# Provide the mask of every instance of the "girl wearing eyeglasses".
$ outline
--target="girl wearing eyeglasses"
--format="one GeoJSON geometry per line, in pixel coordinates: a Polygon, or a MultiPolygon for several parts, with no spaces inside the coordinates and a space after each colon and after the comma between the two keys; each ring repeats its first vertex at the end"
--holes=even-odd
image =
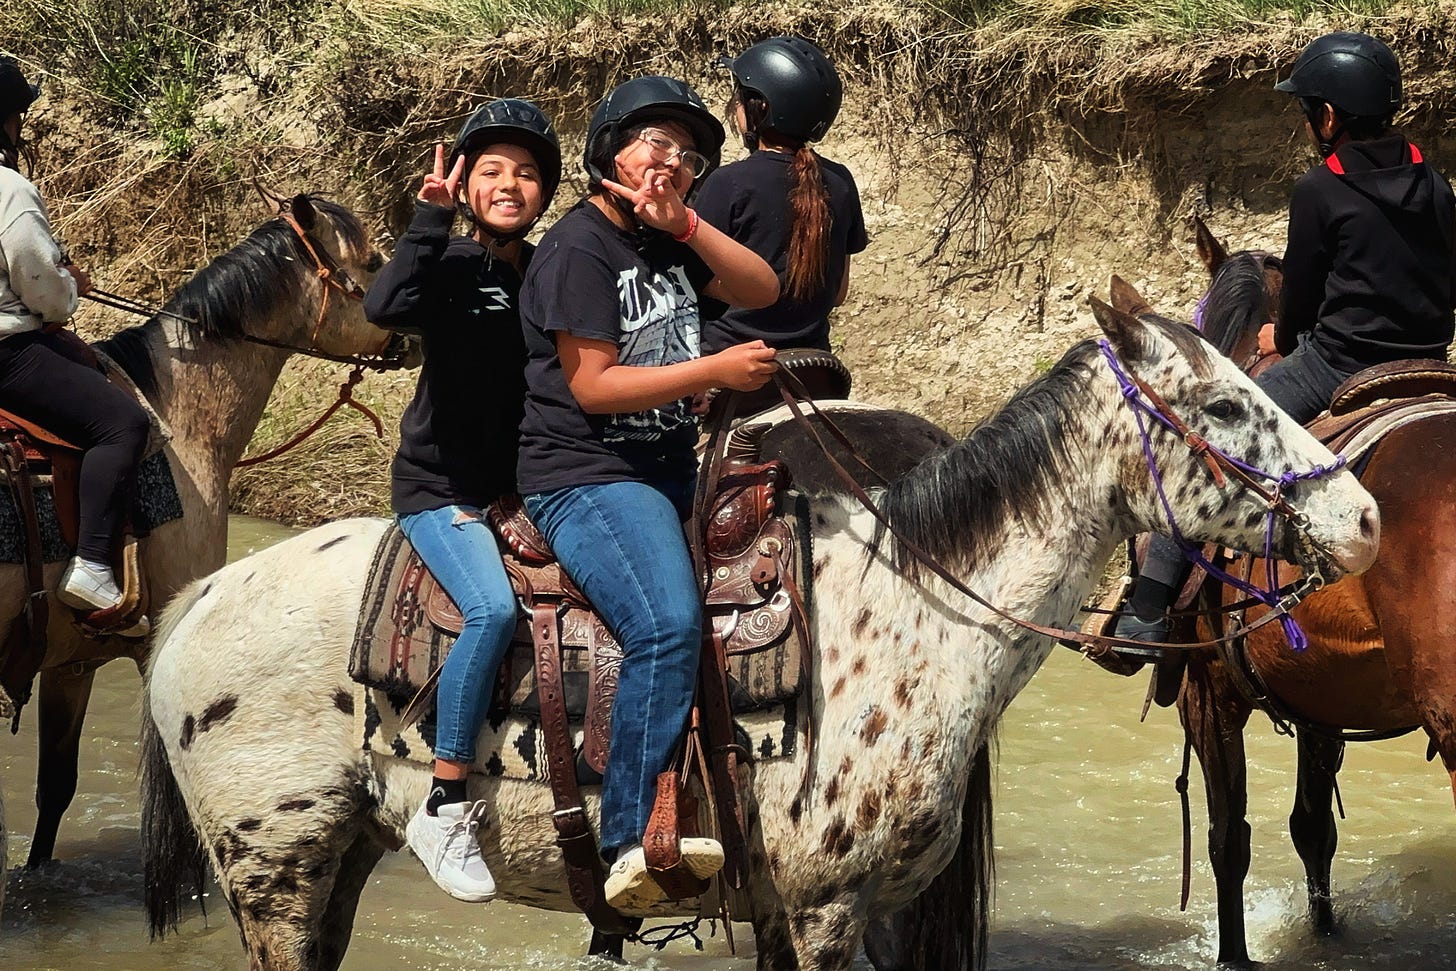
{"type": "MultiPolygon", "coordinates": [[[[522,320],[528,351],[526,405],[517,478],[528,511],[572,579],[590,599],[624,649],[602,797],[601,845],[604,858],[615,861],[605,886],[609,904],[630,914],[665,898],[647,871],[641,845],[652,808],[657,775],[668,768],[684,731],[692,700],[702,633],[701,603],[681,522],[689,515],[696,470],[694,396],[716,386],[755,391],[775,370],[774,350],[757,340],[702,357],[700,351],[700,302],[706,297],[739,307],[768,307],[778,296],[778,279],[765,261],[700,218],[686,202],[696,181],[718,164],[725,131],[694,91],[676,79],[643,76],[610,91],[590,120],[585,157],[591,193],[546,233],[523,282],[522,320]]],[[[723,848],[711,839],[684,839],[683,862],[701,877],[722,866],[723,848]]]]}
{"type": "Polygon", "coordinates": [[[842,104],[842,84],[832,64],[817,47],[800,37],[775,37],[752,46],[735,59],[722,60],[736,81],[729,110],[751,156],[716,170],[704,183],[697,202],[699,215],[766,259],[782,281],[781,297],[769,307],[759,309],[731,308],[704,331],[704,346],[708,352],[756,338],[775,348],[801,347],[829,350],[829,312],[847,298],[851,254],[862,252],[868,244],[858,190],[848,168],[819,155],[808,144],[824,137],[842,104]]]}

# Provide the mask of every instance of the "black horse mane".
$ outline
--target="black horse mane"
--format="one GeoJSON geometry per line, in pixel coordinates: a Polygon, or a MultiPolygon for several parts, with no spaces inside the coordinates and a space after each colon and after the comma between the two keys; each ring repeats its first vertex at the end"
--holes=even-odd
{"type": "MultiPolygon", "coordinates": [[[[1076,414],[1085,407],[1089,373],[1103,364],[1097,340],[1085,340],[1072,347],[1049,371],[1015,394],[1000,411],[982,421],[960,442],[931,455],[886,488],[880,506],[885,515],[904,536],[941,563],[975,562],[994,551],[992,546],[1009,516],[1035,525],[1055,499],[1055,479],[1066,470],[1068,455],[1066,436],[1076,414]]],[[[1189,326],[1154,314],[1139,318],[1171,342],[1197,376],[1208,376],[1214,367],[1205,340],[1189,326]]],[[[901,542],[893,541],[894,563],[909,576],[919,576],[920,564],[901,542]]],[[[879,527],[872,546],[878,550],[887,531],[879,527]]]]}
{"type": "MultiPolygon", "coordinates": [[[[281,218],[272,218],[253,231],[246,239],[222,254],[186,282],[166,303],[163,309],[199,322],[189,328],[203,340],[239,339],[246,335],[245,322],[249,317],[266,317],[284,305],[301,300],[305,284],[314,280],[313,261],[295,231],[281,218]]],[[[150,332],[164,318],[154,317],[143,324],[126,329],[95,345],[118,364],[149,398],[157,388],[150,332]]],[[[361,252],[369,243],[363,226],[348,208],[320,196],[308,195],[309,203],[332,223],[350,249],[361,252]]]]}
{"type": "Polygon", "coordinates": [[[1279,258],[1244,250],[1230,256],[1218,267],[1204,300],[1201,329],[1207,340],[1225,356],[1231,356],[1240,339],[1252,329],[1261,325],[1269,318],[1265,311],[1267,303],[1265,265],[1280,266],[1279,258]]]}
{"type": "MultiPolygon", "coordinates": [[[[1088,339],[1074,346],[1046,373],[1014,395],[1002,410],[980,422],[964,440],[932,455],[887,487],[880,504],[888,520],[908,539],[940,562],[974,561],[989,552],[989,546],[1009,516],[1034,522],[1042,516],[1048,497],[1047,483],[1064,467],[1067,456],[1066,430],[1074,414],[1082,407],[1088,376],[1099,360],[1097,342],[1088,339]]],[[[919,564],[897,540],[893,544],[896,566],[914,576],[919,564]]],[[[884,537],[879,529],[874,546],[878,547],[884,537]]]]}

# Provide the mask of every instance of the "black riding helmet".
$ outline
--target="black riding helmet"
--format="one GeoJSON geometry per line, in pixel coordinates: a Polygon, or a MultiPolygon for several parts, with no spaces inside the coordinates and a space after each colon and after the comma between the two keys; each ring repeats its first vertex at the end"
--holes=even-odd
{"type": "Polygon", "coordinates": [[[677,79],[659,76],[646,76],[626,81],[610,91],[593,113],[589,126],[584,155],[584,165],[594,188],[604,179],[616,179],[615,157],[626,146],[626,135],[633,127],[655,121],[674,121],[682,124],[693,134],[694,150],[709,160],[705,176],[720,164],[725,132],[722,125],[692,88],[677,79]]]}
{"type": "MultiPolygon", "coordinates": [[[[519,99],[500,99],[481,106],[464,123],[451,148],[447,168],[453,166],[458,158],[469,155],[492,144],[503,143],[517,145],[531,153],[540,171],[542,183],[542,212],[548,208],[559,185],[562,172],[562,155],[558,136],[549,118],[531,102],[519,99]]],[[[528,229],[503,237],[491,231],[480,222],[465,201],[460,201],[457,205],[462,216],[503,242],[524,236],[528,229]]]]}
{"type": "Polygon", "coordinates": [[[8,56],[0,56],[0,119],[8,118],[12,115],[26,112],[38,97],[40,92],[40,85],[29,83],[19,65],[14,59],[8,56]]]}
{"type": "MultiPolygon", "coordinates": [[[[816,46],[801,37],[777,36],[751,46],[736,59],[722,58],[720,64],[730,70],[739,87],[762,98],[767,103],[767,113],[762,122],[762,126],[795,141],[806,142],[820,140],[827,132],[842,105],[843,87],[838,74],[826,55],[816,46]]],[[[751,148],[756,146],[757,131],[743,133],[751,148]]]]}
{"type": "Polygon", "coordinates": [[[1394,54],[1385,43],[1367,34],[1338,32],[1317,38],[1300,55],[1289,78],[1277,84],[1274,90],[1301,98],[1331,104],[1342,116],[1387,120],[1399,109],[1402,98],[1400,70],[1394,54]]]}

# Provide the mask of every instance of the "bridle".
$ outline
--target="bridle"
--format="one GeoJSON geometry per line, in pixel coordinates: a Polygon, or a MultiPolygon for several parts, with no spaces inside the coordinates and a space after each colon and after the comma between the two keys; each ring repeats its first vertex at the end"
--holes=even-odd
{"type": "Polygon", "coordinates": [[[318,349],[317,341],[328,312],[332,295],[337,292],[347,299],[363,302],[366,291],[296,219],[287,200],[280,204],[278,216],[291,228],[314,264],[316,275],[324,287],[318,315],[307,346],[246,334],[242,338],[252,343],[286,350],[307,356],[377,371],[401,369],[408,354],[408,344],[402,335],[386,332],[375,350],[361,355],[339,355],[318,349]]]}
{"type": "MultiPolygon", "coordinates": [[[[800,404],[805,404],[854,460],[869,467],[850,440],[816,404],[796,376],[782,368],[773,375],[781,397],[796,422],[816,444],[845,487],[890,535],[922,566],[980,606],[1019,627],[1049,637],[1094,659],[1114,653],[1118,647],[1190,650],[1209,648],[1243,637],[1274,620],[1293,622],[1287,615],[1305,596],[1324,586],[1327,580],[1319,569],[1311,569],[1303,580],[1287,589],[1259,590],[1246,583],[1240,586],[1271,609],[1256,620],[1215,639],[1185,643],[1148,642],[1043,625],[1014,616],[971,589],[928,552],[904,535],[890,520],[826,445],[818,427],[803,414],[800,404]]],[[[1308,532],[1309,520],[1283,496],[1284,489],[1293,482],[1329,474],[1343,466],[1342,458],[1332,466],[1274,476],[1228,455],[1191,430],[1166,401],[1141,380],[1123,368],[1106,339],[1098,344],[1122,390],[1123,398],[1134,413],[1139,428],[1145,456],[1175,539],[1218,577],[1241,583],[1204,559],[1182,536],[1175,524],[1153,453],[1145,414],[1179,434],[1188,448],[1206,464],[1216,484],[1222,487],[1227,474],[1265,500],[1269,510],[1265,553],[1271,552],[1276,521],[1282,519],[1299,532],[1301,546],[1312,562],[1319,547],[1308,532]],[[1259,484],[1259,477],[1276,483],[1271,490],[1259,484]]]]}
{"type": "MultiPolygon", "coordinates": [[[[1276,611],[1292,649],[1302,652],[1308,640],[1288,611],[1307,595],[1322,588],[1328,581],[1318,564],[1329,557],[1309,533],[1309,518],[1289,502],[1284,491],[1298,481],[1315,479],[1340,471],[1346,465],[1343,455],[1327,466],[1317,465],[1304,472],[1289,471],[1276,475],[1228,455],[1191,429],[1145,380],[1124,370],[1105,338],[1098,346],[1122,389],[1123,397],[1133,411],[1148,468],[1173,539],[1190,561],[1202,567],[1207,573],[1276,611]],[[1204,556],[1200,547],[1188,541],[1178,527],[1157,464],[1145,415],[1179,436],[1194,454],[1204,461],[1217,487],[1223,488],[1225,474],[1265,501],[1267,509],[1264,556],[1268,569],[1268,589],[1260,588],[1220,568],[1204,556]],[[1297,557],[1305,575],[1288,593],[1279,589],[1276,562],[1272,555],[1275,532],[1279,519],[1294,530],[1301,555],[1297,557]],[[1272,488],[1265,488],[1260,479],[1273,483],[1272,488]]],[[[1163,647],[1155,642],[1136,642],[1145,647],[1163,647]]],[[[1233,638],[1232,634],[1211,643],[1233,638]]],[[[1248,631],[1242,629],[1236,635],[1241,636],[1248,631]]]]}

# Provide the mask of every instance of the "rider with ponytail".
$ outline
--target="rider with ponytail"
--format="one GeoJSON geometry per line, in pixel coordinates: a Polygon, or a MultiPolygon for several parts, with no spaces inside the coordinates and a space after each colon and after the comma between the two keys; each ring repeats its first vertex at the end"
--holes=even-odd
{"type": "Polygon", "coordinates": [[[729,110],[751,156],[718,169],[705,181],[696,204],[702,217],[767,260],[781,279],[781,296],[772,306],[756,310],[731,309],[704,331],[704,349],[711,351],[759,338],[774,348],[806,347],[829,350],[829,312],[847,298],[850,255],[864,251],[868,243],[857,187],[849,169],[818,154],[809,144],[824,137],[842,105],[842,84],[832,64],[818,47],[799,37],[775,37],[750,47],[737,58],[723,60],[736,82],[729,110]]]}
{"type": "Polygon", "coordinates": [[[441,670],[437,689],[434,781],[426,801],[407,825],[407,841],[440,887],[459,899],[479,903],[493,898],[496,887],[475,838],[485,804],[468,800],[466,781],[494,682],[516,626],[516,601],[483,509],[496,498],[516,491],[515,473],[525,389],[526,348],[521,329],[518,297],[534,248],[523,239],[549,204],[561,178],[559,138],[546,116],[531,102],[505,98],[482,106],[466,121],[447,157],[442,144],[418,194],[413,220],[366,296],[364,311],[377,325],[422,336],[424,356],[415,396],[402,417],[399,447],[392,466],[391,498],[400,526],[432,574],[461,610],[465,625],[441,670]],[[449,237],[457,213],[467,225],[466,236],[449,237]]]}
{"type": "MultiPolygon", "coordinates": [[[[1448,182],[1392,124],[1402,97],[1399,65],[1388,45],[1364,33],[1327,33],[1309,44],[1277,91],[1297,97],[1322,161],[1298,179],[1292,192],[1279,317],[1260,333],[1260,349],[1284,355],[1255,379],[1274,402],[1303,424],[1327,409],[1335,391],[1351,375],[1373,365],[1409,358],[1445,359],[1456,328],[1456,201],[1448,182]]],[[[1115,628],[1116,635],[1146,641],[1166,641],[1169,624],[1165,613],[1189,573],[1188,562],[1173,539],[1155,534],[1126,613],[1115,628]]]]}
{"type": "MultiPolygon", "coordinates": [[[[148,433],[148,418],[138,402],[111,384],[95,367],[77,359],[71,340],[60,333],[91,285],[88,275],[64,256],[52,233],[45,207],[35,186],[19,172],[24,116],[39,95],[39,86],[29,83],[15,60],[0,56],[0,231],[0,407],[39,425],[83,449],[79,479],[79,523],[77,548],[61,579],[57,597],[68,606],[88,612],[117,606],[123,597],[112,568],[113,547],[120,535],[148,433]]],[[[150,630],[145,618],[121,634],[140,637],[150,630]]]]}

